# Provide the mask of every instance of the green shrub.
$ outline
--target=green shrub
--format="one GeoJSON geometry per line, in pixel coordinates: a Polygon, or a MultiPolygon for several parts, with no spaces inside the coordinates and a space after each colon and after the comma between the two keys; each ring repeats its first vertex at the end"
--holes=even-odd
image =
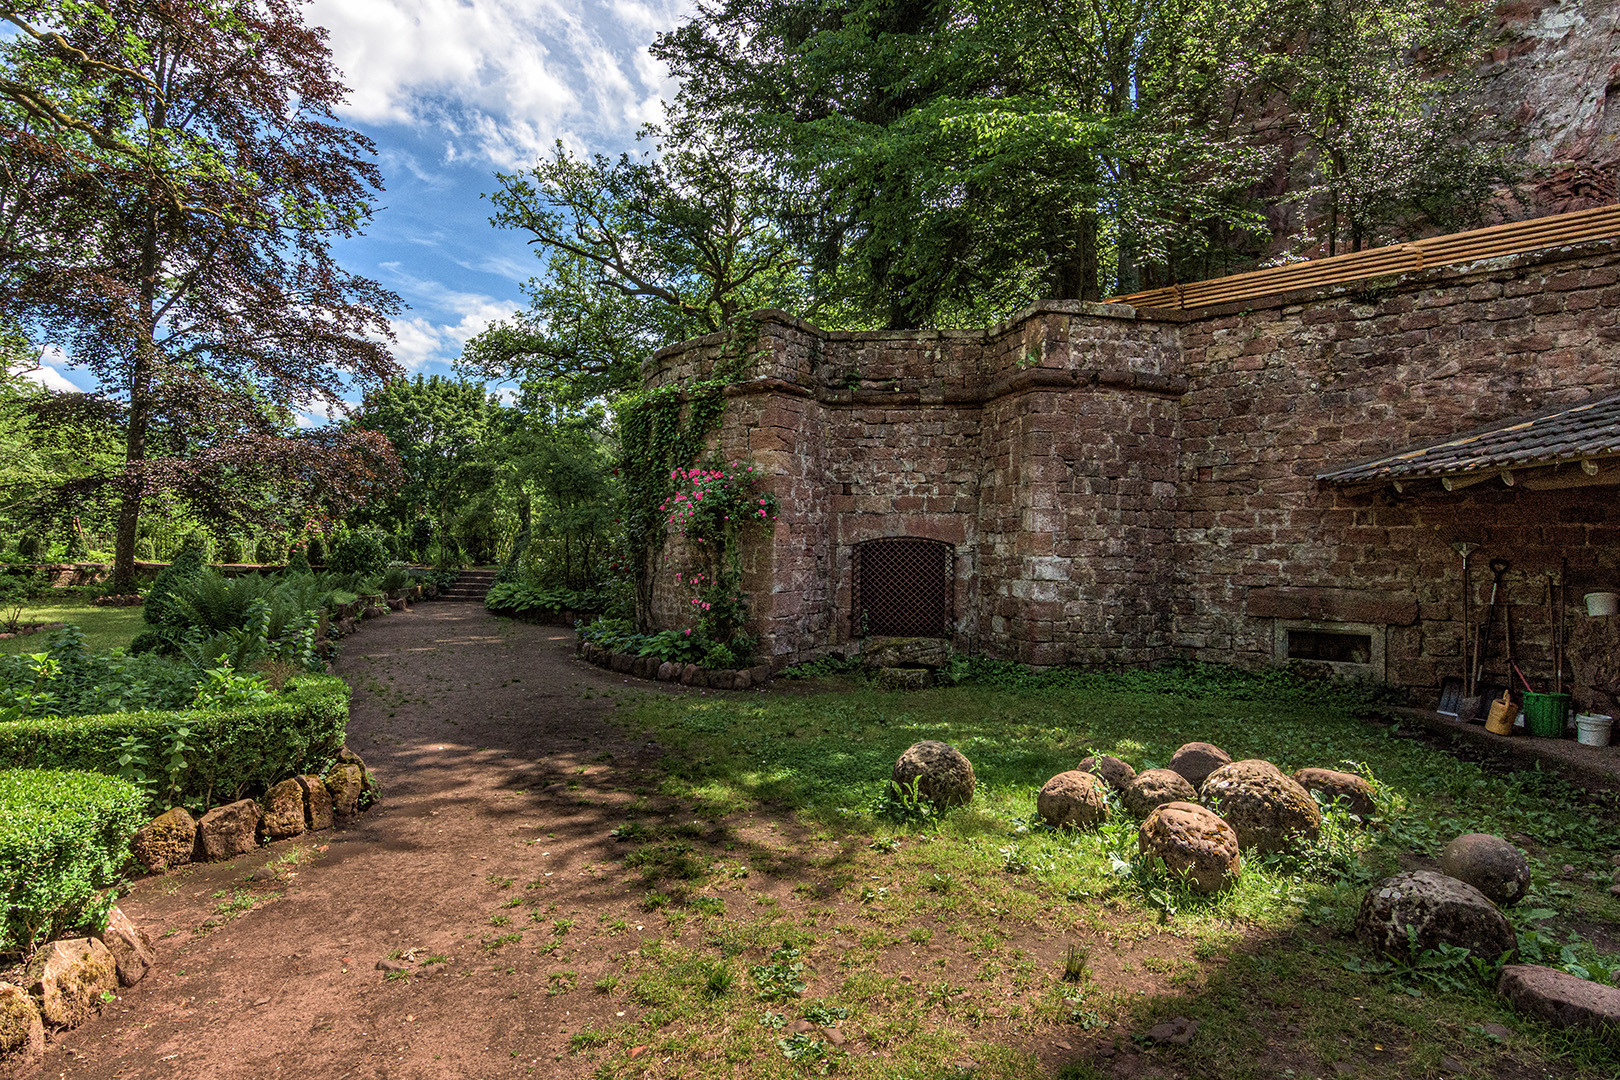
{"type": "Polygon", "coordinates": [[[360,528],[344,534],[334,545],[328,563],[333,572],[341,574],[359,573],[369,576],[380,574],[384,571],[392,556],[386,535],[377,528],[360,528]]]}
{"type": "Polygon", "coordinates": [[[190,665],[154,655],[125,655],[90,651],[79,627],[70,625],[51,634],[45,643],[45,651],[0,656],[0,720],[133,710],[179,708],[191,703],[200,673],[190,665]]]}
{"type": "Polygon", "coordinates": [[[324,542],[320,536],[310,536],[305,549],[306,560],[312,565],[318,567],[323,567],[326,562],[326,554],[324,542]]]}
{"type": "Polygon", "coordinates": [[[348,715],[349,688],[341,679],[322,675],[301,675],[289,680],[283,692],[259,703],[216,709],[131,712],[19,720],[0,724],[0,768],[79,769],[124,776],[146,791],[154,809],[161,802],[203,808],[259,792],[290,775],[325,772],[343,745],[348,715]]]}
{"type": "Polygon", "coordinates": [[[183,630],[187,624],[186,617],[175,607],[174,596],[180,585],[199,574],[204,568],[203,556],[200,547],[188,543],[158,575],[145,597],[142,611],[144,622],[158,630],[183,630]]]}
{"type": "Polygon", "coordinates": [[[609,597],[604,590],[578,590],[563,588],[541,589],[526,582],[512,581],[493,584],[485,598],[486,609],[494,613],[518,617],[539,617],[567,610],[596,613],[603,611],[609,603],[609,597]]]}
{"type": "Polygon", "coordinates": [[[102,924],[113,898],[109,890],[118,880],[128,860],[129,839],[145,820],[146,797],[133,785],[117,778],[88,772],[18,769],[0,771],[0,900],[4,900],[4,921],[0,923],[0,954],[26,954],[35,944],[69,928],[102,924]]]}

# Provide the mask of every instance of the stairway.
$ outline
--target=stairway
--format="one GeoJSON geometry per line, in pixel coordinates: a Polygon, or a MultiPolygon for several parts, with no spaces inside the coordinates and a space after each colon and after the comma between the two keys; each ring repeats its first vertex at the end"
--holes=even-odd
{"type": "Polygon", "coordinates": [[[440,599],[447,600],[482,603],[494,581],[496,572],[492,570],[482,569],[467,569],[462,571],[454,584],[440,595],[440,599]]]}

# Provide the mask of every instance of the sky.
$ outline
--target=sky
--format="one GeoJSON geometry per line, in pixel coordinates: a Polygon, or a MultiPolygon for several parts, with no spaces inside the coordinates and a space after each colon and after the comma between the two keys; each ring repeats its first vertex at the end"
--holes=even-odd
{"type": "MultiPolygon", "coordinates": [[[[386,186],[365,236],[340,242],[333,249],[345,269],[377,280],[400,295],[407,309],[394,320],[395,357],[410,374],[448,373],[464,342],[483,327],[525,306],[520,286],[542,266],[522,236],[492,228],[484,193],[495,189],[494,173],[528,167],[559,139],[576,152],[616,153],[633,147],[636,129],[661,115],[660,101],[672,96],[676,86],[647,51],[657,32],[677,26],[690,7],[688,0],[314,0],[306,6],[306,22],[326,28],[335,61],[351,90],[340,120],[374,139],[386,186]]],[[[93,381],[58,354],[49,354],[37,378],[56,389],[94,389],[93,381]]]]}

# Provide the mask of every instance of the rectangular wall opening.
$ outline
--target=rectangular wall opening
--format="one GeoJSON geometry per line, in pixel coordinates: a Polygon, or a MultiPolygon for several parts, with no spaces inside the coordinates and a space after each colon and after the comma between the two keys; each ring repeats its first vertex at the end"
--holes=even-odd
{"type": "Polygon", "coordinates": [[[1372,657],[1372,635],[1300,629],[1288,629],[1286,659],[1369,665],[1372,657]]]}

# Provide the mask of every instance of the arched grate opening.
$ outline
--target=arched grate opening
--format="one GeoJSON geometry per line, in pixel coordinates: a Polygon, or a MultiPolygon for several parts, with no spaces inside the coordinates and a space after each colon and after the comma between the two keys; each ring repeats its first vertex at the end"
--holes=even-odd
{"type": "Polygon", "coordinates": [[[950,637],[952,616],[952,547],[944,542],[915,538],[891,538],[864,542],[854,547],[854,582],[852,612],[852,636],[950,637]]]}

